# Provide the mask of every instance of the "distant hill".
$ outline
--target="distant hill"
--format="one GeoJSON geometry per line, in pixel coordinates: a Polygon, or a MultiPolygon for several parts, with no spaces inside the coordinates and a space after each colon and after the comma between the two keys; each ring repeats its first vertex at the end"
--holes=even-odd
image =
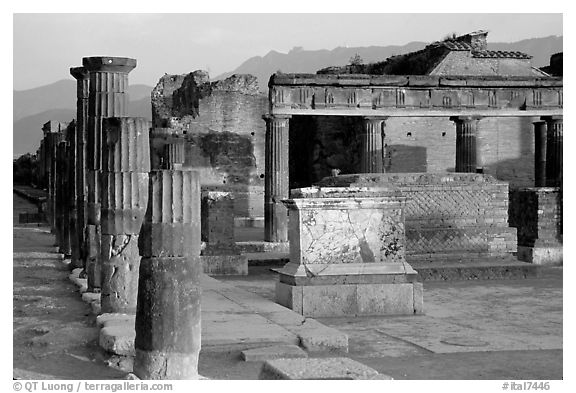
{"type": "MultiPolygon", "coordinates": [[[[41,129],[43,124],[50,120],[69,122],[76,117],[76,82],[63,80],[53,84],[29,90],[14,92],[13,152],[13,156],[17,157],[28,152],[34,153],[38,148],[43,135],[41,129]]],[[[151,106],[150,97],[151,87],[144,85],[133,85],[129,87],[129,100],[128,115],[136,117],[143,117],[151,119],[151,106]]]]}
{"type": "MultiPolygon", "coordinates": [[[[278,71],[286,73],[313,73],[322,68],[330,66],[346,65],[355,54],[359,54],[365,63],[381,61],[391,56],[417,51],[429,44],[424,42],[412,42],[402,46],[381,46],[337,48],[330,50],[305,50],[296,47],[286,54],[272,51],[262,57],[260,56],[253,57],[247,60],[234,70],[217,76],[216,80],[223,79],[233,74],[251,74],[256,76],[261,90],[266,90],[270,75],[278,71]]],[[[549,37],[529,39],[511,43],[487,43],[490,50],[521,51],[533,56],[532,63],[534,67],[541,67],[549,64],[549,59],[552,54],[563,51],[563,36],[549,36],[549,37]]]]}
{"type": "MultiPolygon", "coordinates": [[[[389,57],[422,49],[429,43],[421,42],[413,42],[400,46],[378,46],[345,48],[339,47],[332,50],[316,50],[312,51],[295,48],[285,54],[272,50],[266,55],[253,57],[247,60],[234,70],[217,76],[216,81],[238,73],[255,75],[258,79],[260,89],[265,92],[270,75],[276,72],[314,73],[318,70],[328,66],[345,65],[358,53],[365,63],[379,61],[389,57]]],[[[13,92],[14,138],[14,155],[18,156],[27,152],[35,152],[39,146],[42,135],[41,127],[45,122],[52,120],[68,122],[76,117],[76,80],[70,79],[59,81],[49,85],[27,90],[13,92]]],[[[529,39],[511,43],[488,43],[489,49],[522,51],[533,56],[532,64],[537,67],[548,65],[550,56],[555,53],[563,51],[563,37],[552,36],[548,37],[529,39]]],[[[129,86],[130,103],[128,115],[151,118],[150,94],[153,87],[135,84],[129,86]]]]}

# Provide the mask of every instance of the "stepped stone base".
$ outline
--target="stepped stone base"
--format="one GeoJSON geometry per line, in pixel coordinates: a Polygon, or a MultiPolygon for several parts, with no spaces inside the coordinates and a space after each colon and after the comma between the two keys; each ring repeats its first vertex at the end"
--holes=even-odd
{"type": "Polygon", "coordinates": [[[321,317],[387,315],[410,315],[423,313],[423,289],[421,283],[361,284],[341,284],[294,286],[281,282],[276,282],[276,302],[296,312],[308,317],[321,317]]]}

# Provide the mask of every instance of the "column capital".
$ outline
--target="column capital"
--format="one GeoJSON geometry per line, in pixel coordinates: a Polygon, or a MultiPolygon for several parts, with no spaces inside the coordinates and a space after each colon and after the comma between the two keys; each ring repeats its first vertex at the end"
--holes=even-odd
{"type": "Polygon", "coordinates": [[[114,57],[98,56],[96,57],[84,57],[82,62],[83,66],[87,71],[92,72],[104,71],[105,72],[119,72],[128,73],[136,67],[137,63],[136,59],[119,57],[114,57]]]}
{"type": "Polygon", "coordinates": [[[88,78],[89,77],[89,73],[87,69],[81,66],[79,67],[71,67],[70,70],[70,74],[77,80],[83,80],[88,78]]]}
{"type": "Polygon", "coordinates": [[[483,116],[450,116],[449,120],[455,122],[467,122],[478,121],[483,118],[481,117],[483,116]]]}

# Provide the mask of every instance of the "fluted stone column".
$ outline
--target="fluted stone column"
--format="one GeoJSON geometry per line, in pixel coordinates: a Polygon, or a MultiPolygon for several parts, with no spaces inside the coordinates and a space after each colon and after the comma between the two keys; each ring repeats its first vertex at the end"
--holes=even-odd
{"type": "Polygon", "coordinates": [[[179,170],[156,169],[151,171],[149,183],[149,204],[141,234],[141,255],[136,322],[136,327],[134,372],[140,379],[198,379],[198,360],[201,344],[201,289],[199,280],[202,269],[200,261],[200,186],[198,173],[189,169],[179,170]]]}
{"type": "Polygon", "coordinates": [[[275,116],[265,115],[263,117],[266,122],[265,161],[265,197],[264,201],[265,215],[265,227],[264,240],[270,242],[288,242],[287,227],[288,223],[287,210],[280,200],[289,198],[289,174],[288,157],[289,135],[289,117],[283,116],[275,116]]]}
{"type": "Polygon", "coordinates": [[[100,220],[100,178],[102,159],[102,118],[126,116],[128,103],[128,74],[136,65],[136,59],[113,57],[88,57],[83,59],[83,67],[89,74],[89,93],[88,102],[86,159],[87,167],[87,233],[86,238],[88,254],[86,258],[86,267],[88,283],[88,290],[98,291],[102,282],[100,254],[101,243],[100,220]]]}
{"type": "Polygon", "coordinates": [[[535,154],[534,158],[535,164],[535,187],[546,187],[546,160],[547,138],[547,133],[546,122],[542,121],[537,121],[539,122],[534,122],[535,144],[535,154]]]}
{"type": "Polygon", "coordinates": [[[77,226],[77,230],[74,236],[77,237],[79,256],[82,263],[82,267],[86,270],[86,260],[88,252],[86,245],[87,213],[87,165],[86,160],[87,154],[86,150],[87,146],[87,125],[89,90],[89,72],[83,67],[70,68],[70,74],[77,80],[76,135],[76,141],[75,174],[76,178],[75,189],[76,204],[77,226]]]}
{"type": "Polygon", "coordinates": [[[150,170],[149,141],[149,121],[143,118],[113,117],[102,120],[102,130],[101,217],[101,259],[102,263],[101,306],[102,313],[135,313],[138,288],[138,272],[140,261],[138,239],[148,200],[148,174],[150,170]]]}
{"type": "Polygon", "coordinates": [[[482,172],[482,168],[478,168],[478,160],[477,127],[480,117],[462,116],[454,116],[449,118],[456,123],[456,159],[455,172],[473,173],[482,172]]]}
{"type": "Polygon", "coordinates": [[[562,170],[563,150],[563,116],[546,116],[541,118],[546,122],[547,129],[546,152],[546,185],[549,187],[556,187],[560,186],[562,170]]]}
{"type": "Polygon", "coordinates": [[[360,173],[384,173],[383,159],[384,153],[383,129],[385,118],[364,117],[363,119],[363,130],[361,134],[360,157],[360,173]]]}

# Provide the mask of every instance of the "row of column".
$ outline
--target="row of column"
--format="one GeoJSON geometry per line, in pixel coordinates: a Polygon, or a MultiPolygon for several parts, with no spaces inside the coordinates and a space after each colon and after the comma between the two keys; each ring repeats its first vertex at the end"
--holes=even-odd
{"type": "Polygon", "coordinates": [[[184,160],[184,133],[168,129],[150,131],[150,122],[142,118],[126,117],[128,74],[136,65],[135,59],[108,57],[83,58],[83,66],[71,68],[70,72],[77,80],[77,120],[64,132],[52,134],[42,145],[49,145],[54,152],[50,155],[50,197],[53,204],[53,219],[60,251],[70,257],[72,268],[83,267],[88,281],[88,291],[101,293],[101,313],[136,314],[136,329],[134,373],[141,379],[197,379],[200,344],[200,306],[201,290],[199,282],[202,266],[200,260],[200,184],[198,172],[182,168],[184,160]]]}
{"type": "MultiPolygon", "coordinates": [[[[266,158],[265,173],[265,241],[274,242],[288,242],[287,227],[287,211],[280,200],[289,198],[289,171],[288,162],[289,116],[265,115],[266,127],[266,137],[265,154],[266,158]]],[[[544,116],[541,121],[535,123],[535,172],[536,186],[558,186],[562,168],[562,116],[544,116]]],[[[474,173],[482,173],[483,165],[477,139],[478,123],[481,118],[476,116],[454,116],[449,118],[456,124],[456,145],[455,172],[474,173]]],[[[363,117],[363,125],[360,137],[360,173],[385,173],[383,162],[384,152],[384,128],[386,117],[363,117]]]]}

